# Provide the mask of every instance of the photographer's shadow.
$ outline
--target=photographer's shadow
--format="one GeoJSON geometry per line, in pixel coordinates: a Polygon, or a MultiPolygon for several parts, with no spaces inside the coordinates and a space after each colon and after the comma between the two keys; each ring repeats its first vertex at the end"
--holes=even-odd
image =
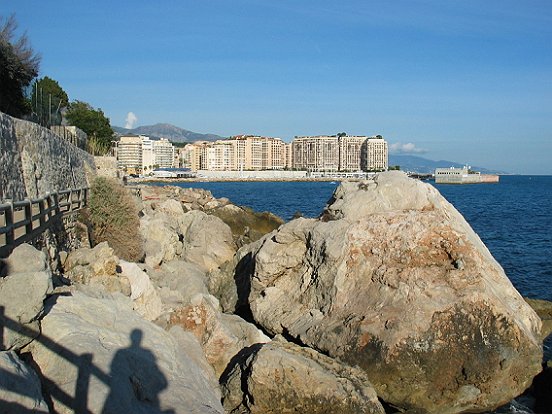
{"type": "Polygon", "coordinates": [[[167,388],[168,384],[167,380],[157,365],[155,356],[151,351],[142,347],[142,330],[134,329],[130,335],[131,343],[129,347],[118,350],[111,363],[110,380],[110,392],[102,410],[102,414],[119,414],[127,411],[132,407],[136,405],[136,401],[132,401],[129,396],[134,395],[139,404],[145,404],[147,412],[170,414],[175,412],[171,410],[161,411],[159,396],[162,391],[167,388]],[[128,392],[130,387],[133,392],[128,392]]]}

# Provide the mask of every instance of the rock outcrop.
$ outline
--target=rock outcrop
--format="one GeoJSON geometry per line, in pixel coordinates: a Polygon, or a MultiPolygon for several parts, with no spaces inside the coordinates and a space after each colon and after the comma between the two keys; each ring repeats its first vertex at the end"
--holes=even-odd
{"type": "Polygon", "coordinates": [[[248,244],[259,239],[266,234],[276,229],[285,222],[284,220],[274,214],[267,212],[259,213],[247,208],[236,206],[232,204],[225,204],[223,206],[209,210],[207,213],[218,217],[230,227],[236,243],[238,247],[248,244]]]}
{"type": "Polygon", "coordinates": [[[227,412],[274,414],[286,412],[297,412],[313,414],[322,413],[362,413],[385,414],[384,409],[378,400],[377,396],[366,375],[362,370],[341,365],[335,361],[310,349],[284,342],[273,342],[266,344],[253,346],[244,351],[235,364],[228,369],[221,380],[223,392],[223,403],[227,412]]]}
{"type": "Polygon", "coordinates": [[[119,259],[107,242],[103,242],[92,248],[81,248],[70,253],[64,263],[65,277],[69,279],[73,284],[78,284],[89,285],[110,292],[120,292],[127,296],[131,295],[131,287],[128,278],[116,270],[119,263],[119,259]]]}
{"type": "Polygon", "coordinates": [[[271,334],[282,334],[353,366],[357,365],[366,371],[380,398],[398,407],[426,412],[452,413],[466,411],[485,411],[503,404],[526,389],[541,368],[540,320],[514,288],[488,250],[460,214],[432,186],[407,178],[403,173],[381,173],[372,180],[359,183],[344,183],[339,187],[321,219],[298,219],[286,224],[254,244],[240,255],[252,262],[242,270],[248,271],[250,284],[249,303],[253,318],[271,334]]]}
{"type": "Polygon", "coordinates": [[[0,413],[49,413],[48,407],[41,393],[41,385],[37,375],[33,370],[20,360],[14,351],[0,352],[0,413]]]}
{"type": "Polygon", "coordinates": [[[255,344],[269,342],[270,338],[263,334],[258,328],[235,315],[224,314],[220,312],[217,299],[210,295],[197,294],[191,301],[189,305],[178,308],[170,315],[169,326],[180,326],[186,331],[190,332],[197,338],[201,345],[207,360],[215,370],[217,376],[221,375],[233,357],[243,349],[255,344]]]}
{"type": "Polygon", "coordinates": [[[55,411],[61,413],[84,412],[134,413],[143,412],[206,413],[222,413],[219,391],[212,386],[217,382],[211,370],[205,370],[206,362],[198,364],[193,360],[199,357],[189,358],[185,349],[181,349],[182,341],[142,318],[130,308],[127,301],[114,298],[92,298],[78,291],[74,291],[71,296],[58,296],[49,303],[49,311],[42,321],[42,335],[28,347],[34,361],[40,370],[45,393],[51,401],[55,411]]]}
{"type": "Polygon", "coordinates": [[[53,291],[52,275],[48,267],[46,256],[43,252],[38,251],[28,244],[23,244],[15,248],[8,259],[3,260],[0,281],[0,327],[3,331],[2,340],[0,344],[0,350],[19,350],[39,334],[39,318],[42,314],[44,307],[43,303],[47,295],[53,291]]]}
{"type": "Polygon", "coordinates": [[[133,302],[133,307],[136,312],[146,320],[153,321],[161,315],[163,306],[160,296],[157,290],[151,281],[147,273],[142,270],[136,263],[132,263],[120,260],[119,265],[121,272],[121,276],[127,278],[130,284],[131,292],[130,298],[133,302]]]}

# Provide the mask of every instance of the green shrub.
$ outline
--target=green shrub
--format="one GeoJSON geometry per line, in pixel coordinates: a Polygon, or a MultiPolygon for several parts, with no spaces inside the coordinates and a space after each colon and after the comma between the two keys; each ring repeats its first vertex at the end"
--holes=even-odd
{"type": "Polygon", "coordinates": [[[91,229],[91,240],[94,245],[106,241],[114,250],[116,255],[127,261],[140,261],[143,257],[143,241],[139,229],[140,225],[137,207],[130,192],[114,179],[102,177],[97,177],[92,184],[89,205],[91,229]]]}

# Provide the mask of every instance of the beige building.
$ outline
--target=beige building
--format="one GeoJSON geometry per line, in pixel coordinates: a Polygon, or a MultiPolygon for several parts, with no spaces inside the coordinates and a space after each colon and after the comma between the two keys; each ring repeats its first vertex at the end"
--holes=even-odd
{"type": "Polygon", "coordinates": [[[345,136],[316,136],[296,137],[292,143],[292,164],[294,169],[316,172],[327,171],[345,172],[386,170],[388,166],[387,142],[380,136],[371,137],[363,136],[345,136]]]}
{"type": "Polygon", "coordinates": [[[124,170],[129,174],[138,174],[142,173],[142,136],[132,135],[134,136],[121,136],[117,146],[117,168],[124,170]]]}
{"type": "Polygon", "coordinates": [[[369,137],[366,141],[364,152],[364,157],[366,164],[364,169],[367,171],[384,171],[388,169],[388,145],[386,141],[379,135],[373,137],[369,137]]]}
{"type": "Polygon", "coordinates": [[[193,170],[233,171],[244,170],[278,170],[289,168],[290,164],[287,163],[288,157],[286,144],[278,138],[243,135],[213,142],[197,142],[186,146],[183,152],[183,164],[193,170]]]}
{"type": "Polygon", "coordinates": [[[339,138],[339,171],[349,171],[354,172],[364,170],[365,158],[363,154],[363,146],[367,140],[365,136],[343,136],[339,138]]]}
{"type": "Polygon", "coordinates": [[[339,138],[336,136],[306,136],[304,137],[297,137],[293,140],[292,145],[293,168],[300,170],[315,171],[339,171],[339,138]]]}

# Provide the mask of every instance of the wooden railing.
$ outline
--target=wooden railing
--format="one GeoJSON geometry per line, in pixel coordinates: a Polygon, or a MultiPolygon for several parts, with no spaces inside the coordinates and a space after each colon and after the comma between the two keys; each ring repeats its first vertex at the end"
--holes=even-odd
{"type": "Polygon", "coordinates": [[[40,198],[0,204],[0,257],[6,257],[16,247],[20,244],[31,241],[48,228],[54,219],[67,214],[75,212],[87,205],[89,188],[82,188],[78,189],[66,190],[48,194],[40,198]]]}

